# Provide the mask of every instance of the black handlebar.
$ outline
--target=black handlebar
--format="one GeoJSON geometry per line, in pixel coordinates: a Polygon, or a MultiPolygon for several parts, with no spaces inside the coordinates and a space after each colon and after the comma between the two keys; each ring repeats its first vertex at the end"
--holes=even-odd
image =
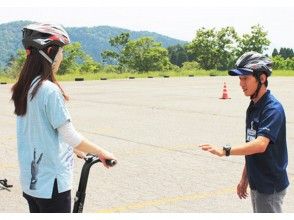
{"type": "MultiPolygon", "coordinates": [[[[83,158],[85,161],[84,165],[83,165],[81,173],[80,178],[78,189],[78,190],[76,193],[75,201],[73,211],[73,213],[81,213],[83,210],[84,203],[86,194],[86,190],[88,178],[91,166],[96,163],[101,162],[101,160],[95,155],[91,154],[87,154],[86,157],[83,158]]],[[[116,165],[118,161],[114,160],[106,160],[106,163],[107,165],[112,167],[116,165]]]]}
{"type": "MultiPolygon", "coordinates": [[[[87,163],[91,164],[91,165],[98,162],[102,162],[98,156],[91,154],[87,154],[85,158],[83,158],[86,162],[87,163]]],[[[107,165],[112,167],[116,165],[117,163],[117,161],[115,160],[111,160],[107,159],[106,162],[107,165]]]]}
{"type": "Polygon", "coordinates": [[[106,160],[106,163],[107,165],[112,167],[116,165],[117,163],[117,161],[115,160],[106,160]]]}

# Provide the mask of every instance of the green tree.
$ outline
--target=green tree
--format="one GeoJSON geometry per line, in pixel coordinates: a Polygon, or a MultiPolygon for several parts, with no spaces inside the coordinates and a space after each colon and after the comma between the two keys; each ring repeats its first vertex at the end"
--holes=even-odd
{"type": "Polygon", "coordinates": [[[234,28],[232,27],[224,27],[226,28],[221,28],[216,34],[216,47],[217,55],[215,59],[216,65],[216,69],[223,70],[225,70],[229,68],[234,65],[236,54],[236,45],[239,39],[238,35],[234,28]]]}
{"type": "Polygon", "coordinates": [[[273,58],[274,57],[278,55],[279,55],[278,51],[275,47],[272,53],[273,58]]]}
{"type": "Polygon", "coordinates": [[[97,73],[102,70],[102,65],[98,62],[97,62],[90,56],[86,54],[86,55],[83,56],[83,63],[82,63],[80,68],[80,72],[93,73],[97,73]]]}
{"type": "Polygon", "coordinates": [[[285,59],[294,57],[293,49],[289,48],[280,48],[280,50],[279,55],[280,55],[285,59]]]}
{"type": "Polygon", "coordinates": [[[195,61],[186,61],[188,62],[184,62],[182,68],[180,69],[185,70],[195,70],[200,69],[200,67],[199,63],[198,63],[195,61]]]}
{"type": "Polygon", "coordinates": [[[290,58],[289,57],[286,59],[281,56],[282,55],[279,55],[272,57],[273,65],[274,63],[273,68],[275,69],[292,70],[294,70],[294,57],[290,58]]]}
{"type": "Polygon", "coordinates": [[[112,47],[114,47],[114,51],[107,50],[101,53],[101,57],[103,58],[103,62],[107,62],[108,63],[122,65],[123,61],[122,58],[123,60],[122,52],[126,45],[129,41],[130,34],[128,32],[124,32],[114,37],[110,38],[109,42],[112,47]]]}
{"type": "Polygon", "coordinates": [[[292,58],[288,57],[285,61],[286,61],[286,69],[289,70],[294,70],[294,57],[290,57],[292,58]]]}
{"type": "Polygon", "coordinates": [[[216,33],[215,29],[206,29],[203,27],[196,32],[196,36],[189,45],[188,48],[188,52],[195,55],[195,61],[198,62],[203,69],[215,69],[217,65],[216,64],[215,59],[217,55],[216,44],[217,46],[216,37],[216,33]]]}
{"type": "Polygon", "coordinates": [[[78,71],[80,67],[79,66],[78,61],[82,62],[84,59],[86,55],[85,53],[81,48],[81,44],[76,42],[74,43],[73,43],[64,47],[64,57],[59,69],[58,74],[64,74],[69,72],[78,71]]]}
{"type": "Polygon", "coordinates": [[[11,76],[15,78],[18,77],[19,74],[24,63],[26,58],[26,54],[25,50],[18,50],[17,55],[15,56],[11,56],[9,60],[8,64],[4,70],[6,74],[11,76]]]}
{"type": "Polygon", "coordinates": [[[196,61],[202,68],[207,70],[210,69],[224,69],[231,64],[234,59],[235,55],[235,47],[238,37],[236,32],[233,27],[226,27],[218,31],[214,29],[209,29],[201,28],[196,32],[196,36],[188,46],[188,50],[189,54],[194,55],[196,61]]]}
{"type": "Polygon", "coordinates": [[[279,55],[274,56],[272,58],[273,64],[273,68],[276,69],[285,69],[286,67],[286,63],[284,58],[279,55]]]}
{"type": "Polygon", "coordinates": [[[195,38],[192,41],[188,46],[188,52],[189,56],[194,58],[193,60],[197,62],[204,69],[217,69],[224,70],[232,67],[235,61],[239,56],[245,52],[252,51],[263,53],[267,48],[270,42],[267,38],[267,34],[260,25],[256,25],[251,27],[251,32],[244,34],[240,37],[237,33],[233,27],[227,27],[223,28],[218,31],[215,29],[208,29],[202,28],[197,30],[195,38]]]}
{"type": "Polygon", "coordinates": [[[242,55],[244,53],[250,51],[255,51],[261,53],[262,53],[267,49],[270,44],[270,40],[268,39],[267,38],[267,32],[263,30],[263,27],[258,24],[251,27],[251,31],[252,32],[243,34],[242,37],[239,38],[238,46],[238,50],[237,55],[238,57],[242,55]]]}
{"type": "Polygon", "coordinates": [[[183,65],[183,63],[188,61],[188,56],[186,48],[183,46],[178,44],[178,45],[171,46],[166,49],[168,49],[168,53],[169,59],[171,63],[180,67],[184,66],[183,65]]]}
{"type": "Polygon", "coordinates": [[[145,72],[157,70],[161,70],[168,69],[171,64],[168,59],[168,51],[162,47],[160,43],[155,42],[152,38],[147,37],[143,37],[136,40],[129,40],[129,33],[123,33],[119,35],[110,39],[109,43],[114,47],[115,47],[115,51],[104,51],[101,55],[104,61],[108,60],[113,62],[117,64],[120,71],[127,69],[140,72],[145,72]]]}
{"type": "Polygon", "coordinates": [[[140,72],[157,71],[166,70],[170,68],[171,63],[169,62],[167,49],[163,48],[160,43],[155,42],[152,38],[148,37],[143,37],[136,40],[132,40],[127,43],[122,53],[122,57],[121,62],[128,68],[140,72]]]}

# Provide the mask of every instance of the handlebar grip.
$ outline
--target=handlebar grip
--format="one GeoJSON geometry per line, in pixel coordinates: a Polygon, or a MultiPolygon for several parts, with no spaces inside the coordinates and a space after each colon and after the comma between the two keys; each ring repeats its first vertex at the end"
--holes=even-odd
{"type": "Polygon", "coordinates": [[[107,165],[112,167],[116,165],[117,164],[117,160],[106,160],[106,163],[107,165]]]}
{"type": "MultiPolygon", "coordinates": [[[[76,156],[80,159],[83,159],[88,162],[94,161],[93,160],[95,157],[97,161],[100,162],[102,161],[96,156],[92,154],[87,154],[86,157],[82,157],[79,155],[76,156]]],[[[111,167],[115,166],[117,164],[117,160],[109,159],[107,159],[106,162],[107,165],[111,167]]]]}

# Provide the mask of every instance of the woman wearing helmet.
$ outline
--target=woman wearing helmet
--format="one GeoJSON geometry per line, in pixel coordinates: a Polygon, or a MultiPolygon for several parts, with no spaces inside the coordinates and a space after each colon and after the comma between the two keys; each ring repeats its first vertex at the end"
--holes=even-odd
{"type": "Polygon", "coordinates": [[[63,101],[69,98],[56,80],[55,75],[63,58],[62,47],[70,43],[69,35],[61,26],[49,24],[32,24],[23,28],[23,39],[22,41],[27,53],[27,57],[18,80],[12,87],[12,98],[15,108],[15,113],[17,116],[17,141],[20,170],[20,177],[23,195],[28,201],[30,212],[71,212],[71,193],[73,170],[73,152],[80,153],[91,153],[97,155],[101,160],[106,168],[108,166],[105,161],[107,159],[115,159],[112,154],[92,143],[77,133],[72,124],[70,115],[63,101]]]}
{"type": "Polygon", "coordinates": [[[282,204],[289,182],[286,169],[288,163],[288,159],[286,137],[286,120],[283,107],[279,101],[267,89],[268,83],[267,78],[272,74],[272,62],[265,56],[256,52],[247,52],[240,57],[236,63],[236,68],[229,71],[229,75],[234,76],[239,76],[240,81],[240,85],[245,95],[250,97],[251,101],[247,110],[246,117],[246,143],[235,146],[216,147],[209,144],[199,146],[204,150],[208,151],[218,156],[241,155],[245,155],[245,164],[240,182],[237,187],[237,193],[240,199],[244,199],[248,196],[247,189],[249,183],[251,194],[251,199],[254,212],[282,212],[282,204]]]}

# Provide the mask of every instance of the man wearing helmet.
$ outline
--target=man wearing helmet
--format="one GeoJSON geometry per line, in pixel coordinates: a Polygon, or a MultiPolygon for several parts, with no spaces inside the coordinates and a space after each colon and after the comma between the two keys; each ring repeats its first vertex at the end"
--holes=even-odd
{"type": "Polygon", "coordinates": [[[200,146],[202,149],[218,156],[241,155],[245,155],[245,164],[240,182],[237,187],[237,193],[240,199],[244,199],[248,196],[247,189],[249,184],[251,191],[251,199],[254,212],[282,212],[282,204],[289,182],[286,170],[288,162],[286,135],[286,120],[284,110],[280,102],[267,89],[268,83],[267,78],[272,74],[272,62],[265,56],[256,52],[247,52],[240,57],[236,63],[236,68],[229,71],[229,75],[234,76],[239,76],[241,88],[246,96],[250,96],[251,100],[246,115],[246,143],[235,146],[229,146],[219,147],[208,144],[200,146]]]}
{"type": "Polygon", "coordinates": [[[71,193],[73,174],[73,151],[79,154],[86,153],[91,153],[97,155],[101,160],[105,167],[110,167],[105,163],[106,159],[115,159],[112,154],[92,143],[78,133],[72,124],[70,115],[65,105],[64,100],[68,100],[68,97],[60,86],[55,77],[63,58],[62,47],[70,43],[69,35],[61,26],[48,24],[32,24],[23,28],[23,45],[27,52],[27,57],[18,80],[12,87],[12,98],[15,108],[15,113],[17,116],[17,141],[20,170],[20,177],[23,194],[29,205],[30,212],[71,212],[71,193]]]}

